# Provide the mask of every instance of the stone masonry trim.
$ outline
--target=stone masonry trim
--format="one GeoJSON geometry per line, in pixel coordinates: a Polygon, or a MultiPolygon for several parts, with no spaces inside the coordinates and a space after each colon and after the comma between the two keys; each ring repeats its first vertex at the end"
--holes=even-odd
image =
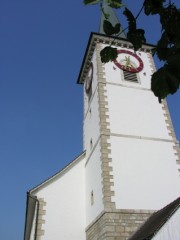
{"type": "Polygon", "coordinates": [[[92,224],[88,226],[86,230],[87,236],[87,240],[105,240],[103,239],[112,240],[126,240],[144,223],[151,215],[154,211],[144,210],[130,210],[122,209],[124,210],[120,210],[112,212],[102,212],[99,216],[92,224]]]}
{"type": "MultiPolygon", "coordinates": [[[[177,155],[177,159],[176,161],[178,165],[178,170],[180,173],[180,150],[178,141],[177,141],[175,133],[172,122],[168,108],[168,106],[166,100],[163,100],[161,104],[162,104],[162,108],[164,112],[164,115],[166,119],[166,125],[169,132],[169,136],[171,137],[174,144],[173,149],[174,147],[175,153],[176,157],[177,155]]],[[[156,70],[156,68],[152,57],[151,54],[148,54],[149,62],[150,60],[150,65],[152,69],[152,75],[156,70]]]]}
{"type": "Polygon", "coordinates": [[[98,86],[98,98],[99,104],[100,132],[100,144],[101,158],[102,180],[102,185],[103,199],[104,207],[105,211],[111,211],[116,208],[115,207],[115,203],[113,202],[111,197],[114,196],[114,191],[111,190],[111,186],[113,185],[113,176],[109,174],[112,170],[111,164],[112,160],[112,159],[108,157],[111,152],[111,147],[108,141],[110,137],[108,136],[110,133],[109,125],[108,120],[109,116],[108,115],[108,103],[106,99],[106,80],[104,77],[104,67],[101,61],[100,56],[101,47],[100,44],[97,44],[96,52],[97,64],[98,86]]]}
{"type": "Polygon", "coordinates": [[[176,162],[178,166],[178,170],[180,173],[180,153],[179,142],[177,141],[175,133],[172,122],[168,108],[168,106],[166,100],[163,100],[162,103],[162,108],[164,112],[164,116],[166,117],[167,121],[166,120],[167,127],[169,131],[169,136],[171,136],[174,144],[173,148],[175,152],[176,158],[177,156],[176,162]]]}
{"type": "Polygon", "coordinates": [[[39,204],[38,213],[37,225],[36,240],[41,240],[41,237],[45,234],[45,230],[43,228],[44,223],[45,225],[45,221],[44,217],[46,213],[45,207],[46,205],[46,203],[43,198],[39,198],[38,200],[39,204]]]}

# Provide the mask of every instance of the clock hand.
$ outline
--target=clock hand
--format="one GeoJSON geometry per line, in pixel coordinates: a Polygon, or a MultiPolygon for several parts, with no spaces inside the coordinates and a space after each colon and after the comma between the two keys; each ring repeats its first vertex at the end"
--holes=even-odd
{"type": "Polygon", "coordinates": [[[133,67],[130,60],[130,56],[127,57],[126,55],[125,60],[126,61],[125,66],[127,68],[132,68],[133,67]]]}

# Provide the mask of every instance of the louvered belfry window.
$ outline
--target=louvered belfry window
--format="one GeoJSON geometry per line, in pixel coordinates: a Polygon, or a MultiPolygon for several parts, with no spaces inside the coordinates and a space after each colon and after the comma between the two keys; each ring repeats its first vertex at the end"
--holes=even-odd
{"type": "Polygon", "coordinates": [[[124,78],[125,81],[130,81],[131,82],[138,83],[137,74],[135,73],[130,72],[126,71],[123,70],[124,78]]]}

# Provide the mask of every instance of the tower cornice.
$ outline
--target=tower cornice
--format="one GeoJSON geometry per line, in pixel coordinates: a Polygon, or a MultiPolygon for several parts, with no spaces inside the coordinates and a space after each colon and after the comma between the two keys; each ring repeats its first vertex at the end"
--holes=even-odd
{"type": "MultiPolygon", "coordinates": [[[[91,32],[85,53],[81,67],[77,82],[79,84],[84,84],[84,81],[90,65],[93,53],[97,43],[110,44],[115,47],[123,47],[131,49],[133,49],[133,44],[126,39],[117,37],[111,37],[103,34],[91,32]]],[[[143,44],[141,49],[139,50],[141,51],[148,52],[152,53],[152,51],[155,47],[155,45],[150,44],[146,43],[148,44],[143,44]]]]}

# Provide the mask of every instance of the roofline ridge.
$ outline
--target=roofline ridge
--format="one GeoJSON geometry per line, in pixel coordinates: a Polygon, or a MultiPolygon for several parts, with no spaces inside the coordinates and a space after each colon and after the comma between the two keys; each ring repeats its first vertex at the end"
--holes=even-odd
{"type": "Polygon", "coordinates": [[[27,195],[28,194],[32,195],[34,191],[38,190],[39,188],[46,184],[50,181],[55,178],[60,174],[61,174],[67,170],[69,169],[67,168],[73,167],[73,166],[76,162],[80,161],[83,156],[85,156],[86,152],[87,151],[83,151],[81,154],[76,157],[69,163],[61,169],[61,170],[54,174],[50,177],[45,180],[33,188],[27,191],[27,195]]]}

